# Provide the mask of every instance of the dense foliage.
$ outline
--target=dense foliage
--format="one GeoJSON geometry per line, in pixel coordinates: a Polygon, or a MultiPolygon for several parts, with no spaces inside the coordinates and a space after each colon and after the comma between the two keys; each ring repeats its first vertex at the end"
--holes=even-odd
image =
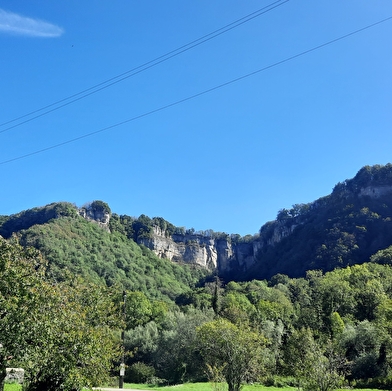
{"type": "Polygon", "coordinates": [[[53,278],[61,280],[65,269],[74,274],[78,274],[89,280],[96,282],[104,282],[108,287],[119,283],[125,288],[144,292],[147,296],[171,301],[190,286],[194,285],[205,272],[198,269],[193,269],[187,266],[175,264],[157,257],[148,249],[137,244],[118,232],[110,233],[78,216],[53,219],[45,224],[37,224],[26,230],[19,231],[17,235],[24,246],[33,246],[40,250],[49,263],[48,271],[53,278]]]}
{"type": "Polygon", "coordinates": [[[263,370],[263,357],[265,340],[262,334],[243,325],[239,326],[222,317],[197,327],[198,346],[200,346],[200,350],[214,381],[218,382],[224,379],[227,382],[229,391],[239,391],[242,384],[249,380],[256,379],[263,370]]]}
{"type": "MultiPolygon", "coordinates": [[[[336,185],[331,195],[319,199],[312,203],[295,205],[290,210],[284,209],[280,210],[275,221],[266,224],[261,227],[259,239],[261,250],[258,254],[258,260],[251,269],[239,277],[243,279],[255,278],[269,278],[278,273],[283,273],[293,277],[304,277],[307,270],[318,269],[329,271],[335,268],[367,262],[373,254],[391,245],[392,229],[392,164],[384,166],[367,166],[361,169],[356,176],[352,179],[336,185]]],[[[233,274],[226,277],[233,278],[233,274]]]]}
{"type": "Polygon", "coordinates": [[[119,308],[118,292],[114,289],[110,289],[84,282],[75,277],[59,283],[48,280],[45,274],[45,261],[36,250],[23,248],[16,243],[10,243],[0,238],[0,384],[4,379],[6,366],[25,368],[25,382],[24,387],[26,391],[53,390],[79,390],[84,386],[98,385],[107,380],[113,361],[120,356],[118,330],[122,325],[119,308]]]}
{"type": "Polygon", "coordinates": [[[160,231],[160,234],[168,237],[172,237],[177,235],[184,236],[183,235],[205,237],[212,239],[224,239],[234,243],[249,242],[255,238],[251,235],[247,235],[243,237],[237,234],[228,234],[224,232],[216,232],[211,229],[197,231],[193,228],[177,227],[161,217],[155,217],[151,218],[143,214],[136,218],[125,215],[121,215],[113,214],[110,223],[110,232],[119,232],[138,243],[142,238],[150,238],[154,235],[154,231],[160,231]]]}
{"type": "Polygon", "coordinates": [[[232,282],[215,290],[215,283],[206,284],[205,288],[198,288],[178,299],[182,304],[178,310],[165,312],[160,319],[147,319],[126,333],[127,349],[135,353],[128,360],[129,369],[127,380],[134,381],[143,374],[145,380],[173,383],[208,379],[215,381],[226,379],[231,390],[238,390],[243,383],[249,381],[262,381],[266,384],[281,384],[279,379],[288,379],[289,384],[300,386],[307,390],[328,391],[344,384],[389,388],[392,384],[392,268],[388,265],[366,263],[332,271],[325,274],[319,271],[310,271],[305,278],[292,279],[279,274],[269,281],[232,282]],[[219,294],[219,305],[216,314],[213,309],[214,297],[219,294]]]}
{"type": "MultiPolygon", "coordinates": [[[[9,240],[0,239],[0,381],[4,378],[6,366],[25,367],[27,376],[26,390],[76,390],[82,387],[102,384],[107,376],[118,374],[120,331],[124,329],[126,380],[174,384],[187,381],[226,381],[230,391],[239,391],[243,383],[259,381],[269,385],[294,385],[306,391],[330,391],[343,385],[392,389],[392,200],[387,191],[392,185],[392,165],[362,168],[353,179],[337,185],[331,195],[305,205],[294,205],[292,209],[279,211],[277,220],[262,226],[259,238],[246,238],[209,231],[198,233],[173,226],[162,218],[120,216],[113,214],[110,223],[110,232],[80,216],[76,207],[68,203],[53,204],[14,215],[0,217],[0,233],[9,240]],[[168,235],[198,234],[236,242],[257,240],[261,246],[260,261],[248,273],[248,281],[221,280],[216,276],[207,280],[205,272],[158,258],[147,248],[137,244],[139,239],[151,236],[154,229],[168,235]]],[[[112,214],[106,203],[95,201],[85,207],[112,214]]]]}
{"type": "Polygon", "coordinates": [[[5,238],[11,237],[13,233],[17,232],[23,229],[27,229],[37,224],[44,224],[53,219],[66,216],[73,217],[77,216],[77,210],[75,206],[69,203],[62,202],[64,203],[53,203],[43,207],[39,207],[20,212],[20,213],[9,216],[0,216],[0,235],[5,238]]]}
{"type": "Polygon", "coordinates": [[[75,390],[82,385],[100,384],[117,364],[119,327],[126,327],[125,339],[126,343],[127,380],[148,381],[173,384],[185,381],[207,380],[218,381],[225,379],[231,390],[239,390],[244,382],[261,381],[267,384],[282,384],[284,378],[291,385],[300,385],[306,390],[328,391],[344,384],[392,387],[392,268],[387,264],[368,263],[334,270],[325,274],[319,271],[309,271],[305,278],[293,279],[281,274],[275,276],[269,281],[231,282],[222,286],[218,279],[177,295],[177,307],[152,298],[140,291],[126,291],[125,323],[120,325],[122,292],[116,285],[109,289],[100,284],[86,283],[74,277],[63,276],[60,282],[47,275],[45,259],[34,249],[24,249],[14,242],[1,241],[0,331],[2,348],[0,362],[3,375],[5,366],[24,366],[27,374],[26,390],[51,389],[75,390]]]}

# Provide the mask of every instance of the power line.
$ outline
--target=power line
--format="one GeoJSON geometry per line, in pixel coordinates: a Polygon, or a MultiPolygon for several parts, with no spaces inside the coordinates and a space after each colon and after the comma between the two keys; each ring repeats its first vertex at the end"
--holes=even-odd
{"type": "Polygon", "coordinates": [[[0,127],[8,125],[12,123],[34,115],[34,116],[18,123],[10,126],[0,131],[2,133],[20,126],[80,100],[105,89],[149,69],[162,63],[185,52],[233,29],[258,17],[288,2],[290,0],[278,0],[270,4],[212,32],[154,59],[93,86],[79,92],[57,101],[43,107],[0,124],[0,127]]]}
{"type": "Polygon", "coordinates": [[[78,141],[123,125],[153,114],[165,110],[169,108],[191,100],[214,91],[242,80],[292,60],[332,44],[356,34],[376,26],[392,19],[392,16],[389,17],[374,23],[319,45],[269,65],[247,74],[241,76],[203,91],[171,103],[149,111],[139,115],[117,123],[100,129],[65,141],[60,143],[56,144],[13,158],[0,162],[0,166],[14,161],[19,160],[38,154],[78,141]]]}

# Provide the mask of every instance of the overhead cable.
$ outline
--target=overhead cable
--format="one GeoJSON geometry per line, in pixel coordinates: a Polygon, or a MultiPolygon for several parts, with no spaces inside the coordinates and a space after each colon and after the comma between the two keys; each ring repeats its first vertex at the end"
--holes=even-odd
{"type": "Polygon", "coordinates": [[[247,74],[241,76],[203,91],[187,97],[168,104],[133,117],[109,126],[82,135],[29,153],[6,160],[0,162],[0,166],[14,161],[19,160],[51,150],[77,141],[109,130],[153,114],[196,98],[237,82],[255,75],[272,68],[295,59],[332,44],[368,29],[369,29],[392,19],[392,16],[381,20],[372,24],[366,26],[334,39],[296,54],[247,74]]]}
{"type": "Polygon", "coordinates": [[[27,123],[80,100],[105,89],[162,63],[210,40],[260,16],[288,2],[290,0],[278,0],[270,4],[212,32],[154,59],[93,86],[79,92],[57,101],[43,107],[0,124],[0,128],[28,117],[32,117],[13,125],[9,126],[4,129],[0,130],[0,134],[27,123]]]}

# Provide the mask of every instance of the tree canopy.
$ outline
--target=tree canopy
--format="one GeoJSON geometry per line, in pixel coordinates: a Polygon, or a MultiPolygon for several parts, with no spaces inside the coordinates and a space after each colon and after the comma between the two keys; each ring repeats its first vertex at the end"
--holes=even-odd
{"type": "Polygon", "coordinates": [[[49,279],[45,275],[46,263],[37,250],[30,248],[26,249],[15,243],[9,243],[0,237],[0,341],[1,345],[0,360],[0,382],[4,380],[6,366],[17,364],[26,370],[25,387],[26,391],[51,390],[78,390],[85,386],[100,385],[107,379],[114,360],[119,356],[119,339],[116,332],[122,325],[118,309],[118,294],[117,290],[82,282],[77,276],[59,283],[49,279]]]}

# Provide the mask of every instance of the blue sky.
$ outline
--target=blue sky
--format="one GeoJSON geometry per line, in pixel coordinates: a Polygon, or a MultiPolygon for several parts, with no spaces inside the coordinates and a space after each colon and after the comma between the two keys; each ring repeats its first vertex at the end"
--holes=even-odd
{"type": "Polygon", "coordinates": [[[34,119],[42,110],[0,127],[0,165],[1,173],[0,214],[6,215],[57,201],[68,201],[80,206],[92,200],[104,200],[117,214],[160,216],[178,226],[246,235],[256,233],[264,223],[275,218],[279,209],[309,202],[330,193],[336,183],[353,177],[362,166],[391,162],[392,126],[392,19],[210,92],[136,119],[140,116],[280,62],[392,16],[392,1],[386,0],[221,1],[147,0],[20,1],[2,0],[0,7],[0,123],[4,124],[104,82],[202,37],[273,3],[274,9],[168,60],[91,95],[34,119]],[[98,133],[58,147],[54,146],[94,132],[98,133]],[[105,128],[129,120],[122,125],[101,131],[105,128]]]}

